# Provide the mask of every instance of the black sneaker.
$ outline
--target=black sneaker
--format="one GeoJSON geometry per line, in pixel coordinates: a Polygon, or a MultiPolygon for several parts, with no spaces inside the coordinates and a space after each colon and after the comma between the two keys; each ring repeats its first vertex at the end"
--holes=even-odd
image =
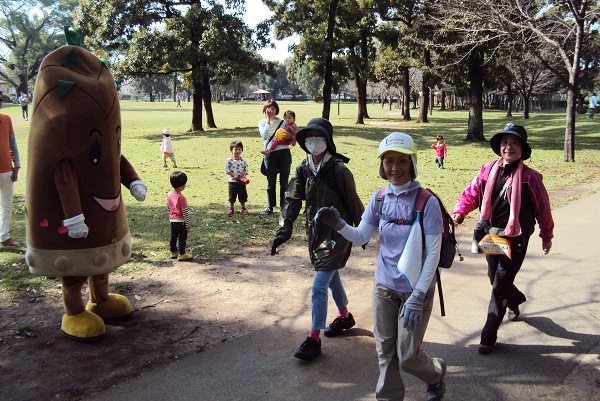
{"type": "Polygon", "coordinates": [[[309,337],[301,344],[301,345],[294,355],[297,358],[306,361],[310,361],[321,354],[321,340],[317,341],[309,337]]]}
{"type": "Polygon", "coordinates": [[[355,321],[352,314],[349,312],[348,317],[344,318],[339,315],[329,326],[329,327],[324,330],[324,335],[327,337],[335,337],[340,335],[343,331],[351,328],[355,326],[355,321]]]}
{"type": "Polygon", "coordinates": [[[490,346],[483,344],[479,344],[477,350],[479,354],[483,355],[487,355],[492,353],[493,351],[494,353],[494,345],[490,346]]]}
{"type": "Polygon", "coordinates": [[[509,321],[514,321],[518,319],[520,315],[520,311],[518,306],[516,306],[516,307],[508,309],[507,317],[509,321]]]}
{"type": "Polygon", "coordinates": [[[258,214],[263,215],[269,215],[273,213],[273,209],[272,208],[267,206],[267,207],[258,214]]]}
{"type": "Polygon", "coordinates": [[[444,379],[446,374],[447,367],[445,362],[443,359],[441,360],[442,370],[441,377],[439,382],[435,384],[431,384],[427,385],[426,396],[426,401],[439,401],[443,399],[446,391],[446,387],[444,379]]]}

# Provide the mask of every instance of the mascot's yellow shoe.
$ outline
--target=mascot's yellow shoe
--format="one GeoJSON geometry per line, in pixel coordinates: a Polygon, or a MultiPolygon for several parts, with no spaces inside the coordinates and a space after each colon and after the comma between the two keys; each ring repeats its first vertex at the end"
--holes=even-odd
{"type": "Polygon", "coordinates": [[[87,310],[73,316],[63,315],[61,330],[63,335],[75,340],[82,341],[92,341],[97,340],[105,336],[106,330],[103,320],[97,315],[87,310]]]}
{"type": "Polygon", "coordinates": [[[126,318],[132,313],[133,308],[129,300],[124,296],[117,294],[109,294],[109,299],[104,302],[96,304],[89,301],[86,306],[86,310],[90,311],[99,316],[105,320],[114,320],[126,318]]]}

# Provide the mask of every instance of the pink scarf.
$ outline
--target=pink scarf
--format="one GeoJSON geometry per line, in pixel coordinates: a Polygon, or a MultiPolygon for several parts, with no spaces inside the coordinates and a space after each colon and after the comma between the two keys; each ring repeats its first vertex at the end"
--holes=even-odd
{"type": "MultiPolygon", "coordinates": [[[[509,183],[511,187],[510,208],[510,213],[508,223],[504,230],[504,234],[512,238],[521,234],[521,229],[519,221],[519,214],[521,203],[521,189],[523,165],[522,160],[519,160],[519,164],[512,175],[512,182],[509,183]]],[[[488,220],[491,218],[492,206],[492,194],[495,184],[500,166],[503,160],[501,157],[492,167],[487,182],[484,192],[481,210],[481,220],[488,220]]]]}

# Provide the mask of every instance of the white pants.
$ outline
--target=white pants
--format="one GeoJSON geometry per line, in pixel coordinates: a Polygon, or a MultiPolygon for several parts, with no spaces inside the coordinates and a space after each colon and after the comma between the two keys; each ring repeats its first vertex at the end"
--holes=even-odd
{"type": "Polygon", "coordinates": [[[13,207],[13,191],[14,183],[12,180],[12,171],[0,173],[0,210],[1,208],[0,217],[0,241],[5,241],[10,238],[9,228],[13,207]]]}

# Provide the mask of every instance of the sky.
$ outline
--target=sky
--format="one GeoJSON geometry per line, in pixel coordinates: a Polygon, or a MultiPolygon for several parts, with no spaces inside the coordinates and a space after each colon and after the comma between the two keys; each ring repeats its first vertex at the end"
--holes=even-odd
{"type": "MultiPolygon", "coordinates": [[[[272,13],[269,10],[262,2],[261,0],[246,0],[246,12],[244,16],[244,20],[250,28],[254,28],[258,23],[270,17],[272,13]]],[[[288,45],[296,41],[292,38],[288,38],[282,41],[275,41],[276,47],[275,49],[267,48],[260,51],[259,52],[263,58],[273,61],[278,61],[282,62],[289,57],[288,45]]]]}

